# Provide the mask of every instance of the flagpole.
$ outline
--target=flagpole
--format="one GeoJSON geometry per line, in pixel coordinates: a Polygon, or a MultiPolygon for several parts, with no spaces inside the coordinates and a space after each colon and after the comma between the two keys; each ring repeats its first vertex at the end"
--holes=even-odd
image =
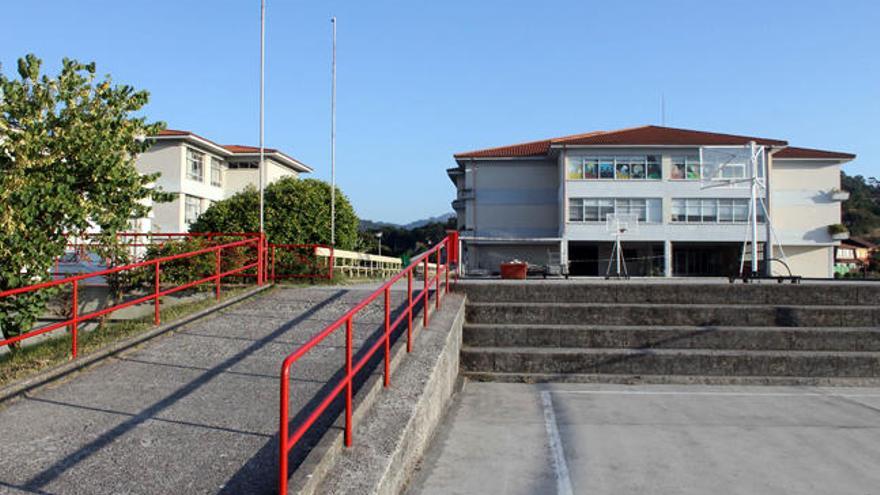
{"type": "Polygon", "coordinates": [[[336,122],[336,16],[331,17],[332,31],[332,78],[331,101],[331,246],[335,246],[335,182],[336,122]]]}
{"type": "Polygon", "coordinates": [[[258,181],[259,185],[259,209],[260,233],[264,234],[264,147],[264,96],[265,74],[265,14],[266,4],[265,0],[261,0],[261,16],[260,39],[260,79],[259,102],[260,107],[259,112],[259,166],[258,173],[259,177],[258,181]]]}

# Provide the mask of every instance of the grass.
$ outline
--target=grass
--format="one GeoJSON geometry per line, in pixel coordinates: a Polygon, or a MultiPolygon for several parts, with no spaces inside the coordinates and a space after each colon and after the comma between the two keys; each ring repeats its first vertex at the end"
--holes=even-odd
{"type": "MultiPolygon", "coordinates": [[[[28,377],[50,367],[70,361],[71,335],[67,333],[62,336],[47,339],[32,345],[24,346],[16,352],[0,355],[0,387],[28,377]]],[[[95,329],[78,332],[78,356],[84,356],[102,349],[109,345],[151,329],[155,328],[152,315],[123,322],[110,322],[102,323],[95,329]]],[[[181,303],[159,310],[162,324],[170,323],[214,305],[218,303],[212,296],[202,300],[181,303]]],[[[252,287],[225,288],[221,294],[221,302],[250,290],[252,287]]]]}

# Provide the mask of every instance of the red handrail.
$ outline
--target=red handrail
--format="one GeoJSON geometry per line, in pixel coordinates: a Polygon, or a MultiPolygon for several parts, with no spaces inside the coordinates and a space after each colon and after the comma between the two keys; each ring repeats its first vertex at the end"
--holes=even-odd
{"type": "Polygon", "coordinates": [[[197,250],[110,268],[0,292],[0,298],[9,297],[71,283],[73,304],[72,315],[70,319],[52,324],[0,341],[0,346],[8,345],[67,326],[71,328],[71,358],[77,358],[77,338],[79,323],[102,316],[121,309],[152,300],[154,301],[154,321],[157,326],[160,322],[160,303],[161,297],[208,282],[215,282],[215,298],[220,298],[220,281],[226,277],[256,268],[258,285],[262,283],[262,272],[264,268],[262,262],[264,245],[259,235],[230,243],[212,246],[197,250]],[[153,293],[106,308],[79,315],[78,300],[78,292],[80,281],[90,278],[104,276],[147,266],[154,266],[154,289],[153,293]],[[214,274],[164,290],[160,289],[161,263],[192,257],[212,252],[216,253],[214,274]],[[240,267],[221,272],[221,258],[223,249],[254,245],[257,249],[257,261],[244,264],[240,267]]]}
{"type": "Polygon", "coordinates": [[[406,267],[340,317],[286,357],[281,367],[280,379],[279,472],[279,494],[286,494],[288,481],[288,457],[291,450],[343,390],[345,390],[345,420],[344,443],[347,447],[352,445],[352,399],[354,378],[380,348],[384,348],[384,387],[390,386],[390,336],[406,317],[407,324],[407,352],[412,351],[412,312],[420,300],[423,304],[423,323],[426,328],[429,320],[429,286],[435,283],[435,307],[440,308],[441,292],[441,273],[445,273],[444,294],[449,292],[449,281],[450,263],[457,264],[457,260],[451,256],[458,239],[454,232],[445,238],[432,248],[418,256],[406,267]],[[293,364],[344,324],[346,333],[345,360],[345,375],[311,412],[305,420],[289,435],[290,368],[293,364]],[[384,337],[376,340],[356,363],[352,363],[353,317],[377,298],[384,294],[384,337]],[[394,321],[390,322],[390,290],[393,284],[407,276],[407,307],[394,321]],[[423,265],[425,282],[422,290],[414,299],[412,290],[414,273],[418,265],[423,265]],[[430,281],[429,259],[432,254],[436,255],[435,273],[430,281]],[[441,253],[446,250],[445,263],[441,264],[441,253]]]}

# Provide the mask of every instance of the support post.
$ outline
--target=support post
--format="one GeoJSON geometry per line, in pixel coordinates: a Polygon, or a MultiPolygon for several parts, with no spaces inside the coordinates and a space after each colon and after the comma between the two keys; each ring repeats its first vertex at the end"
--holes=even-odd
{"type": "Polygon", "coordinates": [[[344,437],[344,441],[346,448],[352,445],[352,399],[353,393],[352,358],[353,324],[351,316],[346,320],[346,375],[347,379],[346,390],[345,432],[344,437]]]}
{"type": "Polygon", "coordinates": [[[388,387],[390,384],[390,287],[386,287],[384,291],[384,325],[385,329],[384,342],[384,352],[385,356],[384,365],[384,387],[388,387]]]}
{"type": "Polygon", "coordinates": [[[72,358],[74,359],[77,357],[78,341],[78,280],[73,280],[72,297],[72,339],[72,358]]]}
{"type": "Polygon", "coordinates": [[[440,277],[441,279],[440,271],[441,267],[440,258],[441,250],[439,247],[436,252],[435,273],[435,309],[439,310],[440,306],[440,277]]]}
{"type": "Polygon", "coordinates": [[[215,297],[219,302],[221,295],[221,281],[220,277],[221,269],[221,249],[218,248],[215,252],[216,253],[215,268],[215,297]]]}
{"type": "Polygon", "coordinates": [[[412,352],[412,345],[413,309],[412,288],[413,269],[409,269],[407,276],[407,310],[408,316],[407,339],[407,352],[412,352]]]}
{"type": "Polygon", "coordinates": [[[160,263],[157,261],[155,265],[154,280],[154,287],[155,291],[154,300],[154,324],[159,326],[160,322],[160,295],[159,297],[160,289],[160,263]]]}
{"type": "Polygon", "coordinates": [[[664,240],[664,277],[673,277],[673,268],[672,263],[673,259],[672,252],[672,242],[669,240],[664,240]]]}
{"type": "Polygon", "coordinates": [[[429,319],[428,315],[429,305],[429,301],[428,282],[429,278],[428,269],[429,268],[428,263],[429,255],[426,254],[423,259],[424,278],[423,295],[423,328],[427,328],[429,319]]]}

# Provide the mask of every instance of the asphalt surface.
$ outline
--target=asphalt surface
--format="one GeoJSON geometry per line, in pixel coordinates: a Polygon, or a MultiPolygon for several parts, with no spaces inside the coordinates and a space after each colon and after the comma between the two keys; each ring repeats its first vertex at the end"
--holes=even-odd
{"type": "Polygon", "coordinates": [[[880,388],[649,386],[580,385],[575,384],[535,385],[468,382],[450,411],[410,487],[409,494],[757,494],[876,494],[880,487],[880,388]]]}
{"type": "MultiPolygon", "coordinates": [[[[278,289],[193,323],[173,335],[151,341],[147,346],[1,407],[0,418],[0,493],[116,494],[195,493],[274,493],[276,485],[278,410],[278,375],[283,358],[367,295],[372,286],[278,289]]],[[[292,415],[303,414],[303,407],[322,398],[328,382],[344,364],[344,331],[333,335],[292,367],[292,415]]],[[[381,297],[355,319],[354,349],[379,336],[384,318],[381,297]]],[[[319,428],[303,441],[303,445],[316,442],[323,430],[319,428]]],[[[392,309],[406,298],[399,292],[392,292],[392,309]]],[[[291,455],[294,468],[302,458],[303,450],[291,455]]],[[[323,427],[332,423],[333,414],[325,415],[323,427]]]]}

